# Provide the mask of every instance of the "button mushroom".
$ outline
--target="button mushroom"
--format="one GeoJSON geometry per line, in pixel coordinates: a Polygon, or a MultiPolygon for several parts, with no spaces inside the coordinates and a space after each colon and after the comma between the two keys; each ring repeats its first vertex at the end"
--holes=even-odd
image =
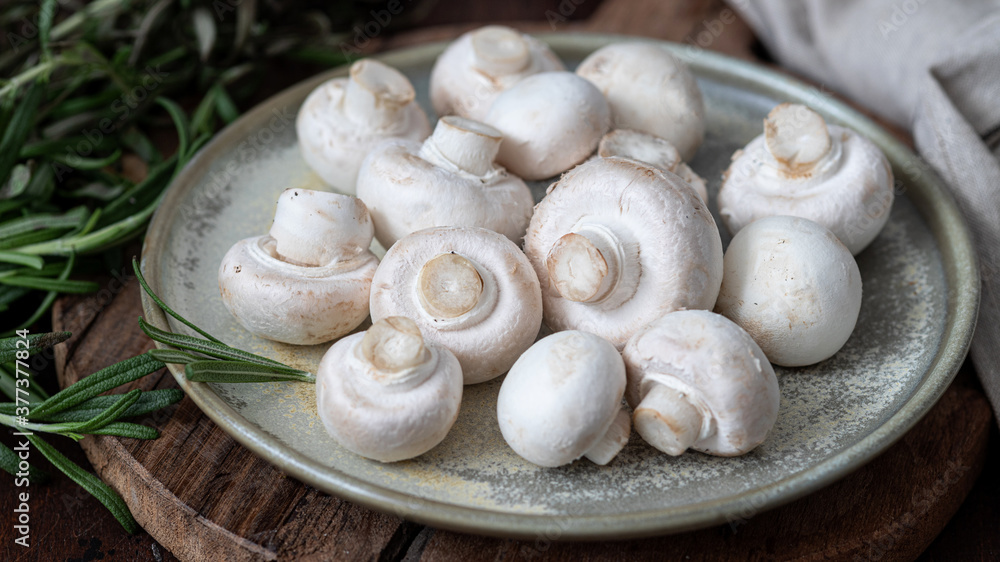
{"type": "Polygon", "coordinates": [[[632,42],[608,45],[592,53],[577,68],[576,73],[594,84],[605,95],[611,108],[614,128],[636,130],[666,139],[678,149],[683,160],[690,161],[703,141],[705,129],[705,110],[701,93],[690,70],[666,50],[656,44],[632,42]]]}
{"type": "Polygon", "coordinates": [[[413,319],[429,341],[445,346],[455,354],[461,364],[466,385],[493,379],[508,370],[520,354],[532,344],[540,328],[542,317],[542,305],[538,279],[523,253],[507,238],[489,230],[473,227],[438,227],[419,231],[401,239],[388,250],[373,279],[370,306],[373,322],[391,316],[403,316],[413,319]]]}
{"type": "Polygon", "coordinates": [[[335,343],[324,356],[318,368],[316,390],[318,414],[329,434],[343,446],[356,454],[382,462],[393,462],[415,457],[428,451],[443,440],[457,418],[462,395],[462,375],[458,360],[447,349],[424,340],[416,324],[407,318],[389,317],[376,322],[365,332],[351,335],[335,343]]]}
{"type": "Polygon", "coordinates": [[[372,222],[364,203],[352,196],[299,189],[287,189],[279,197],[270,234],[239,241],[226,253],[219,267],[219,285],[224,305],[247,330],[261,337],[290,344],[311,345],[333,340],[355,329],[368,315],[369,289],[379,260],[368,249],[373,236],[372,222]]]}
{"type": "Polygon", "coordinates": [[[441,116],[454,114],[479,121],[484,119],[497,95],[526,77],[540,72],[564,70],[564,66],[555,54],[543,42],[508,27],[494,25],[467,32],[449,45],[436,61],[430,76],[430,96],[435,112],[441,116]]]}
{"type": "Polygon", "coordinates": [[[593,153],[600,139],[610,128],[610,112],[604,96],[589,82],[569,72],[543,72],[526,78],[497,96],[484,121],[501,132],[504,139],[497,157],[498,162],[518,176],[527,180],[538,180],[554,176],[581,162],[593,153]]]}
{"type": "Polygon", "coordinates": [[[515,452],[527,460],[540,466],[553,467],[568,464],[583,456],[600,465],[609,463],[628,441],[630,430],[629,417],[621,403],[626,384],[625,365],[615,347],[600,337],[581,331],[567,331],[551,335],[537,342],[519,358],[503,381],[497,400],[497,417],[503,437],[515,452]]]}
{"type": "Polygon", "coordinates": [[[779,387],[774,371],[761,349],[745,331],[724,317],[707,311],[695,310],[669,313],[635,335],[623,349],[628,379],[626,398],[634,410],[633,420],[636,430],[649,444],[668,454],[678,456],[689,448],[714,455],[733,456],[745,454],[763,442],[776,420],[779,406],[779,387]]]}
{"type": "Polygon", "coordinates": [[[683,308],[709,309],[714,305],[722,278],[723,249],[718,229],[709,211],[693,190],[677,176],[631,159],[613,157],[590,160],[564,175],[537,206],[525,238],[525,251],[541,283],[546,325],[556,331],[569,329],[584,330],[604,337],[620,349],[634,332],[666,313],[683,308]]]}
{"type": "Polygon", "coordinates": [[[424,112],[414,100],[415,92],[409,80],[400,72],[376,60],[364,58],[351,65],[349,78],[336,78],[323,83],[308,96],[297,116],[296,129],[302,155],[308,165],[328,184],[346,193],[354,193],[358,171],[364,158],[378,143],[387,138],[405,138],[420,142],[430,134],[430,125],[424,112]]]}
{"type": "Polygon", "coordinates": [[[615,156],[629,158],[652,165],[663,171],[675,173],[694,188],[703,202],[708,202],[707,188],[705,181],[681,160],[679,152],[676,147],[667,140],[641,132],[623,129],[617,129],[610,132],[602,138],[598,147],[598,156],[603,158],[615,156]]]}
{"type": "Polygon", "coordinates": [[[856,255],[871,243],[887,222],[894,197],[892,171],[883,153],[874,143],[850,129],[826,123],[820,115],[803,105],[786,103],[775,107],[764,121],[765,132],[733,155],[733,160],[725,175],[718,197],[721,218],[733,234],[757,219],[773,215],[803,216],[828,228],[856,255]]]}
{"type": "Polygon", "coordinates": [[[716,310],[744,328],[762,348],[771,362],[785,366],[803,366],[821,361],[835,354],[850,337],[859,316],[862,296],[862,282],[858,266],[850,252],[829,230],[809,220],[795,217],[777,216],[761,219],[740,230],[732,240],[725,254],[723,280],[716,310]]]}
{"type": "Polygon", "coordinates": [[[359,174],[357,193],[367,204],[372,214],[376,238],[387,249],[400,238],[421,229],[437,226],[478,226],[499,232],[517,244],[522,240],[534,205],[530,190],[521,179],[508,174],[493,163],[502,140],[499,131],[485,124],[455,116],[448,116],[439,120],[432,136],[421,145],[413,141],[399,140],[387,141],[375,149],[366,159],[359,174]]]}

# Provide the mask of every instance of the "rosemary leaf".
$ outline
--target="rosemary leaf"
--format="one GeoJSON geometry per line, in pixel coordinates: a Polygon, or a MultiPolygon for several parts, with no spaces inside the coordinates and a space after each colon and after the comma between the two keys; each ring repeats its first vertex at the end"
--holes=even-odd
{"type": "Polygon", "coordinates": [[[63,280],[40,277],[18,276],[0,278],[0,283],[11,286],[23,287],[47,291],[53,291],[72,294],[84,294],[93,292],[99,290],[99,285],[95,282],[71,280],[63,280]]]}
{"type": "Polygon", "coordinates": [[[71,428],[71,431],[82,434],[91,433],[95,430],[101,428],[111,422],[116,420],[123,415],[125,411],[137,401],[142,393],[138,388],[119,396],[115,403],[100,414],[84,422],[79,422],[71,428]]]}
{"type": "MultiPolygon", "coordinates": [[[[68,410],[48,415],[37,415],[33,407],[27,417],[32,420],[42,420],[52,422],[80,422],[88,420],[100,414],[116,403],[120,399],[120,395],[100,395],[89,399],[68,410]]],[[[147,391],[142,392],[137,401],[124,412],[117,417],[117,419],[131,418],[147,414],[178,402],[183,399],[184,393],[180,389],[173,388],[147,391]]],[[[15,415],[16,403],[0,403],[0,414],[15,415]]]]}
{"type": "Polygon", "coordinates": [[[183,351],[170,349],[153,349],[146,352],[156,359],[166,364],[186,364],[205,359],[183,351]]]}
{"type": "Polygon", "coordinates": [[[37,436],[31,435],[26,438],[57,468],[99,500],[115,517],[128,533],[133,534],[139,532],[139,527],[122,498],[111,488],[94,475],[88,472],[68,459],[46,442],[37,436]]]}
{"type": "Polygon", "coordinates": [[[112,164],[120,158],[121,154],[121,149],[116,149],[114,153],[104,158],[90,158],[81,156],[74,154],[50,155],[50,158],[55,161],[61,163],[78,170],[95,170],[103,168],[112,164]]]}
{"type": "Polygon", "coordinates": [[[35,256],[14,251],[4,251],[0,250],[0,262],[23,265],[34,269],[39,270],[44,266],[44,259],[38,256],[35,256]]]}
{"type": "MultiPolygon", "coordinates": [[[[50,290],[32,315],[26,320],[19,325],[19,328],[25,328],[32,325],[45,314],[52,305],[59,293],[54,290],[50,290]]],[[[56,281],[61,282],[66,282],[75,265],[75,254],[71,254],[65,263],[64,267],[56,281]]],[[[96,290],[96,282],[93,289],[96,290]]]]}
{"type": "Polygon", "coordinates": [[[72,336],[71,332],[49,332],[51,333],[32,334],[25,338],[15,337],[0,339],[0,363],[5,364],[15,360],[19,351],[27,351],[29,356],[62,342],[72,336]],[[22,342],[27,339],[27,349],[22,342]]]}
{"type": "MultiPolygon", "coordinates": [[[[38,383],[35,378],[35,374],[29,369],[23,366],[19,367],[15,365],[9,365],[4,367],[0,367],[0,391],[14,401],[13,405],[16,409],[18,399],[22,400],[19,405],[24,406],[24,399],[30,404],[39,403],[49,398],[48,394],[38,383]],[[19,368],[22,375],[22,379],[27,378],[28,384],[27,389],[22,384],[19,388],[16,383],[17,379],[15,375],[18,371],[19,368]]],[[[17,412],[12,408],[10,412],[0,412],[13,415],[17,412]]]]}
{"type": "Polygon", "coordinates": [[[40,103],[44,96],[46,80],[38,79],[32,83],[0,138],[0,185],[4,185],[16,161],[19,150],[31,132],[37,110],[40,103]]]}
{"type": "Polygon", "coordinates": [[[198,327],[177,313],[172,309],[155,294],[149,286],[143,275],[137,258],[133,256],[132,264],[134,272],[142,288],[147,295],[151,297],[156,304],[166,313],[184,324],[212,342],[223,344],[220,340],[198,327]]]}
{"type": "Polygon", "coordinates": [[[292,368],[272,360],[223,344],[207,341],[190,336],[168,332],[150,325],[141,318],[139,320],[140,328],[154,341],[175,347],[205,354],[218,359],[257,364],[285,374],[298,376],[309,375],[307,372],[292,368]]]}
{"type": "Polygon", "coordinates": [[[160,435],[159,431],[154,428],[144,425],[126,422],[112,422],[99,429],[95,430],[89,433],[96,435],[111,435],[146,440],[157,439],[160,435]]]}
{"type": "Polygon", "coordinates": [[[54,395],[34,409],[34,414],[38,416],[46,416],[66,410],[115,387],[131,382],[164,367],[163,363],[144,354],[121,361],[107,367],[79,381],[54,395]]]}
{"type": "MultiPolygon", "coordinates": [[[[190,126],[183,110],[176,103],[169,99],[164,97],[158,97],[155,102],[166,109],[174,123],[177,131],[179,144],[177,152],[181,160],[185,159],[188,155],[188,149],[191,137],[190,132],[190,126]]],[[[180,172],[180,166],[176,170],[180,172]]]]}
{"type": "Polygon", "coordinates": [[[185,367],[185,374],[188,380],[198,382],[240,383],[282,382],[295,381],[315,383],[315,376],[310,373],[291,374],[286,371],[275,369],[267,366],[239,361],[228,361],[204,360],[188,363],[185,367]]]}
{"type": "MultiPolygon", "coordinates": [[[[19,465],[20,461],[19,457],[8,447],[0,442],[0,468],[12,475],[16,476],[20,471],[19,465]]],[[[27,479],[30,484],[38,484],[43,483],[48,480],[49,476],[46,472],[41,469],[29,464],[27,479]]]]}
{"type": "Polygon", "coordinates": [[[22,234],[45,229],[71,229],[80,227],[89,215],[89,211],[82,205],[60,215],[52,214],[39,214],[8,221],[0,225],[0,240],[22,234]]]}
{"type": "Polygon", "coordinates": [[[236,105],[225,89],[221,84],[217,84],[213,89],[216,93],[215,97],[217,113],[229,125],[239,117],[239,112],[236,105]]]}

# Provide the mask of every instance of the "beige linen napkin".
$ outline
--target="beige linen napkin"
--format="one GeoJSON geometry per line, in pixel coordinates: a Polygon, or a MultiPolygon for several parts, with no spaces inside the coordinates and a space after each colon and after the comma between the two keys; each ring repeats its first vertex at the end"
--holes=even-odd
{"type": "Polygon", "coordinates": [[[772,53],[784,65],[867,106],[879,114],[912,130],[919,155],[945,180],[960,205],[977,242],[982,276],[982,302],[970,355],[996,414],[1000,415],[1000,0],[727,0],[741,13],[772,53]]]}

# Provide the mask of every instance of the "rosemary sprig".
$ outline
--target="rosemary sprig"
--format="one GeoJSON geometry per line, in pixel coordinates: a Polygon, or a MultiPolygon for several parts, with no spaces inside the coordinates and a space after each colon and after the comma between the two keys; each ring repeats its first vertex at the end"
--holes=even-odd
{"type": "MultiPolygon", "coordinates": [[[[143,289],[163,311],[202,335],[204,339],[160,330],[139,319],[139,326],[155,341],[184,349],[155,349],[104,368],[51,396],[46,396],[40,387],[37,393],[20,396],[13,376],[0,368],[0,389],[8,389],[12,402],[0,404],[0,424],[31,433],[30,441],[51,463],[100,500],[129,532],[135,532],[138,527],[120,496],[94,476],[64,457],[36,434],[44,433],[80,440],[86,435],[111,435],[140,439],[155,439],[160,435],[155,428],[121,420],[149,413],[183,399],[183,392],[177,389],[146,391],[135,389],[121,395],[101,395],[108,391],[143,377],[164,367],[165,363],[183,364],[188,381],[221,383],[300,382],[315,383],[314,374],[226,345],[177,313],[153,292],[142,274],[138,261],[133,257],[133,269],[143,289]]],[[[68,331],[0,339],[0,364],[25,358],[70,337],[68,331]]],[[[15,475],[19,469],[16,455],[8,447],[0,446],[0,468],[15,475]]],[[[29,470],[30,477],[39,482],[45,474],[34,467],[29,470]]]]}
{"type": "Polygon", "coordinates": [[[165,331],[151,325],[139,318],[139,326],[153,341],[182,349],[158,349],[147,352],[151,357],[162,362],[185,365],[185,375],[188,380],[199,382],[250,383],[295,381],[313,383],[317,380],[312,373],[290,367],[279,362],[226,345],[173,310],[154,293],[143,276],[138,261],[133,257],[133,270],[143,289],[160,309],[201,335],[204,339],[165,331]]]}
{"type": "Polygon", "coordinates": [[[342,64],[357,54],[347,30],[369,18],[370,7],[364,0],[333,0],[319,4],[304,0],[283,2],[188,0],[96,0],[83,6],[51,0],[12,0],[0,4],[0,22],[32,22],[38,31],[25,36],[24,25],[5,25],[0,37],[5,48],[0,50],[0,261],[38,269],[74,254],[79,258],[62,282],[39,281],[23,271],[5,280],[5,288],[18,287],[16,292],[0,290],[0,337],[40,321],[58,294],[96,290],[95,285],[73,281],[79,270],[111,259],[121,259],[118,248],[141,234],[171,180],[215,131],[235,120],[261,88],[274,82],[274,69],[309,58],[306,53],[323,51],[322,66],[342,64]],[[169,139],[155,145],[150,138],[165,139],[172,128],[179,143],[173,146],[169,139]],[[160,154],[162,147],[177,146],[176,154],[160,154]]]}

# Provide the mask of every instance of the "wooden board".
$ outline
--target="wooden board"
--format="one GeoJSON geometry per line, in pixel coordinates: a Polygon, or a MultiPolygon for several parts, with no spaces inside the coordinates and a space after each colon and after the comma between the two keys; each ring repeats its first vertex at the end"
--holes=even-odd
{"type": "MultiPolygon", "coordinates": [[[[182,560],[362,559],[381,560],[510,560],[544,558],[572,560],[635,559],[847,559],[912,559],[930,543],[962,502],[982,468],[992,416],[982,392],[956,383],[923,421],[887,453],[837,484],[771,512],[760,513],[751,505],[729,525],[670,537],[618,543],[558,544],[559,527],[540,529],[536,541],[501,540],[434,530],[344,502],[292,480],[241,447],[211,422],[189,400],[142,420],[160,429],[162,438],[150,442],[91,436],[80,443],[100,476],[121,492],[141,525],[165,548],[182,560]]],[[[753,34],[740,19],[730,19],[720,1],[678,2],[619,0],[601,2],[587,22],[573,22],[571,10],[580,0],[565,0],[542,22],[519,26],[531,31],[587,30],[626,33],[684,41],[746,59],[755,59],[753,34]]],[[[141,313],[137,283],[127,275],[124,284],[105,279],[105,290],[92,297],[63,297],[54,309],[54,328],[74,331],[74,338],[56,352],[61,384],[69,384],[88,373],[152,347],[134,321],[141,313]]],[[[392,48],[452,37],[476,24],[417,31],[372,42],[371,48],[392,48]]],[[[144,389],[175,387],[172,377],[160,371],[137,384],[144,389]]],[[[105,554],[82,538],[91,558],[105,554]]],[[[154,543],[147,553],[149,559],[164,559],[154,543]]]]}

